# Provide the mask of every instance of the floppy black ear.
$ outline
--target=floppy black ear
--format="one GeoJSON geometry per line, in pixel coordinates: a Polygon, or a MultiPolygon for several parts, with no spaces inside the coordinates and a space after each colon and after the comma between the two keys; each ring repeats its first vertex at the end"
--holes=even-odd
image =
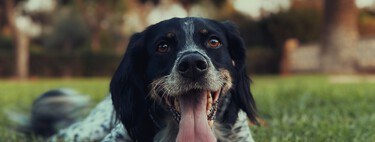
{"type": "Polygon", "coordinates": [[[127,130],[131,138],[135,141],[152,141],[152,139],[155,134],[155,128],[149,115],[148,114],[148,109],[150,101],[147,97],[147,86],[144,79],[145,69],[147,65],[147,59],[146,50],[144,46],[144,37],[142,33],[137,33],[132,36],[128,45],[127,50],[124,56],[111,81],[110,86],[110,90],[112,98],[113,104],[116,114],[117,118],[120,120],[127,130]]]}
{"type": "Polygon", "coordinates": [[[236,27],[233,23],[229,22],[224,22],[222,23],[226,29],[226,33],[228,40],[228,49],[231,57],[234,62],[234,75],[233,73],[234,80],[234,87],[231,91],[232,97],[232,99],[237,106],[241,109],[246,112],[248,117],[252,122],[257,124],[258,123],[256,119],[256,107],[255,102],[250,90],[250,82],[251,82],[247,74],[245,66],[245,49],[243,40],[242,40],[236,27]]]}

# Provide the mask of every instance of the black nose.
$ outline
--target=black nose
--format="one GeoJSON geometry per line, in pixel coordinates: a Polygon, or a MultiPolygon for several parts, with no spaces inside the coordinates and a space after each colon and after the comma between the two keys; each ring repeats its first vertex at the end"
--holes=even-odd
{"type": "Polygon", "coordinates": [[[203,75],[207,72],[208,65],[204,57],[201,55],[197,53],[192,53],[190,54],[184,55],[180,60],[177,67],[178,72],[184,77],[188,78],[195,79],[202,76],[203,75]]]}

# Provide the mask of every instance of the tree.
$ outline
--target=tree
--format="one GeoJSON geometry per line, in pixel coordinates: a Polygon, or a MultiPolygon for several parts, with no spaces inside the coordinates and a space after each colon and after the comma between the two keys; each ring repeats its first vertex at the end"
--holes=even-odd
{"type": "Polygon", "coordinates": [[[13,0],[5,0],[5,7],[6,15],[8,23],[11,28],[13,35],[14,42],[16,50],[15,49],[16,61],[16,74],[15,74],[17,79],[24,80],[28,78],[29,72],[29,44],[30,40],[28,36],[17,28],[14,14],[15,12],[15,1],[13,0]]]}
{"type": "Polygon", "coordinates": [[[76,0],[75,3],[78,7],[78,9],[82,15],[84,21],[91,32],[91,51],[95,53],[99,52],[101,48],[101,35],[102,31],[106,29],[104,25],[106,24],[104,23],[114,23],[114,21],[118,21],[118,19],[123,17],[116,17],[116,15],[121,15],[124,11],[122,10],[124,5],[122,1],[116,0],[76,0]]]}
{"type": "Polygon", "coordinates": [[[358,32],[357,21],[358,11],[355,4],[355,0],[325,0],[324,7],[324,18],[321,44],[322,48],[321,53],[321,68],[322,72],[327,73],[355,73],[356,52],[358,37],[358,32]]]}

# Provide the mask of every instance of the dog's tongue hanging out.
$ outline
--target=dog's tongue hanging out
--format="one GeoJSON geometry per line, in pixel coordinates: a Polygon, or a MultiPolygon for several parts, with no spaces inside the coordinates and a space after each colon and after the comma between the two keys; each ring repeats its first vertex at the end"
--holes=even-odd
{"type": "Polygon", "coordinates": [[[179,131],[177,137],[177,142],[193,142],[191,141],[200,142],[216,142],[216,139],[213,134],[208,123],[206,110],[207,100],[207,95],[209,95],[210,91],[196,90],[195,91],[191,91],[191,93],[183,95],[180,96],[179,100],[180,102],[181,118],[179,126],[179,131]]]}

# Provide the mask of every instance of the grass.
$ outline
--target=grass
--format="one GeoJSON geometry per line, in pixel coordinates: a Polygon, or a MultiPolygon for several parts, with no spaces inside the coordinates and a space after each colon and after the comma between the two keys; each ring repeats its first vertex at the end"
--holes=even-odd
{"type": "Polygon", "coordinates": [[[375,141],[375,83],[366,83],[362,82],[339,84],[330,83],[328,77],[318,76],[300,76],[298,77],[258,77],[254,78],[255,84],[252,86],[260,116],[266,121],[266,125],[262,127],[255,127],[252,129],[254,133],[254,137],[257,141],[266,142],[277,142],[281,141],[290,142],[306,141],[317,142],[325,141],[332,142],[346,142],[344,141],[354,142],[375,141]]]}
{"type": "MultiPolygon", "coordinates": [[[[266,76],[253,77],[254,84],[251,87],[258,106],[259,115],[264,122],[264,126],[251,126],[255,140],[261,142],[288,142],[309,141],[313,142],[322,141],[336,141],[343,142],[348,141],[352,142],[375,141],[375,83],[356,82],[350,83],[330,83],[329,78],[324,76],[300,76],[288,77],[266,76]]],[[[66,87],[75,89],[84,94],[90,94],[94,103],[100,101],[108,92],[109,79],[102,79],[80,79],[66,80],[62,79],[46,80],[37,80],[24,82],[8,81],[0,81],[0,108],[4,110],[7,109],[14,109],[26,112],[30,111],[32,100],[45,91],[52,88],[66,87]]],[[[0,111],[0,141],[31,141],[12,130],[16,125],[7,119],[5,114],[0,111]]],[[[35,137],[33,141],[39,141],[35,137]]]]}

